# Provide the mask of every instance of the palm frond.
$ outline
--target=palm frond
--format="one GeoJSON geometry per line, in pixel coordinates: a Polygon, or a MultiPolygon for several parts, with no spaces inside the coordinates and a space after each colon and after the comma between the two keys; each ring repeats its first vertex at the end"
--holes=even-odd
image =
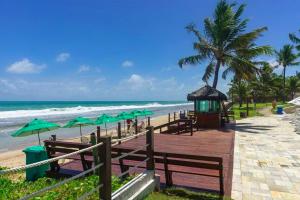
{"type": "Polygon", "coordinates": [[[289,36],[289,37],[292,42],[298,44],[296,43],[300,43],[300,38],[297,37],[294,33],[290,33],[289,36]]]}
{"type": "Polygon", "coordinates": [[[178,64],[180,67],[180,68],[184,67],[182,66],[188,64],[194,65],[198,64],[205,59],[205,57],[201,55],[193,55],[195,56],[191,56],[183,58],[179,60],[178,64]]]}
{"type": "Polygon", "coordinates": [[[207,85],[207,83],[209,79],[213,74],[215,67],[215,63],[211,62],[210,62],[208,66],[207,66],[203,76],[202,79],[207,85]]]}
{"type": "Polygon", "coordinates": [[[224,48],[227,50],[243,47],[245,47],[245,46],[253,43],[257,38],[261,36],[263,32],[267,31],[267,27],[261,27],[263,28],[256,29],[250,32],[243,34],[242,34],[235,38],[232,42],[228,43],[226,47],[224,48]]]}
{"type": "Polygon", "coordinates": [[[231,73],[235,73],[235,70],[231,67],[229,67],[225,69],[222,74],[222,78],[225,79],[226,79],[228,74],[231,73]]]}

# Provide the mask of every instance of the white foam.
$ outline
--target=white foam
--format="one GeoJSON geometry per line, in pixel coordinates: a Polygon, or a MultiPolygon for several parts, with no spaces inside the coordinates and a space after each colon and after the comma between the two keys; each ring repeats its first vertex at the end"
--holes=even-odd
{"type": "Polygon", "coordinates": [[[117,110],[138,109],[153,108],[168,107],[183,106],[188,105],[192,105],[192,103],[167,104],[151,103],[152,104],[138,105],[132,105],[110,106],[88,107],[80,106],[74,107],[56,108],[52,108],[36,110],[22,110],[8,111],[4,111],[0,112],[0,119],[17,118],[31,117],[52,116],[71,115],[78,114],[82,114],[91,112],[95,112],[110,111],[117,110]]]}

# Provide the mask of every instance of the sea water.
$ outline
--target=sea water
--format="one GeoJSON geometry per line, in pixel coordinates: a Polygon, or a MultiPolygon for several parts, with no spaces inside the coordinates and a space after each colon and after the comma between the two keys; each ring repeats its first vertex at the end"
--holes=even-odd
{"type": "MultiPolygon", "coordinates": [[[[0,153],[10,150],[19,149],[33,144],[37,144],[37,136],[31,136],[14,138],[9,135],[26,123],[35,118],[43,119],[49,121],[58,123],[62,125],[67,122],[67,121],[79,116],[94,118],[104,113],[106,114],[115,115],[124,111],[128,112],[135,109],[147,109],[153,111],[154,113],[153,117],[181,110],[192,109],[192,104],[184,101],[4,101],[0,102],[0,153]]],[[[72,128],[70,129],[62,128],[60,129],[41,134],[41,139],[46,139],[50,137],[50,135],[55,134],[60,138],[70,138],[79,136],[79,128],[72,128]]],[[[94,131],[95,127],[93,126],[89,126],[87,127],[83,127],[83,133],[86,134],[94,131]]],[[[108,126],[115,126],[114,123],[108,126]]]]}

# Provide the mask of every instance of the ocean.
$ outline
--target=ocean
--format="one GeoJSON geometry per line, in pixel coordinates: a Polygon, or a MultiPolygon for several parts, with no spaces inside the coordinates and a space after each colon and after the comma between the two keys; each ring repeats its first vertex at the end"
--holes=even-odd
{"type": "MultiPolygon", "coordinates": [[[[11,133],[19,128],[26,123],[35,118],[39,118],[58,123],[62,125],[72,118],[79,116],[94,118],[104,113],[112,115],[116,115],[123,111],[130,111],[136,109],[148,109],[154,112],[153,117],[181,110],[192,109],[192,104],[185,101],[0,101],[0,153],[10,150],[20,149],[29,145],[36,144],[37,140],[36,135],[25,137],[14,138],[10,136],[11,133]]],[[[70,129],[61,129],[41,134],[41,138],[45,139],[49,138],[51,134],[56,134],[60,138],[69,138],[78,136],[78,131],[75,127],[70,129]]],[[[95,129],[95,127],[83,127],[83,133],[89,133],[95,129]]]]}

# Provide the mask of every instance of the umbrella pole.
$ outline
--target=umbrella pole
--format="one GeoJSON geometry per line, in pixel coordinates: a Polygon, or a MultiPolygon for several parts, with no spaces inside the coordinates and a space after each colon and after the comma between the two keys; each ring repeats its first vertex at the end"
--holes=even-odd
{"type": "Polygon", "coordinates": [[[82,143],[82,134],[81,125],[79,125],[80,129],[80,140],[82,143]]]}
{"type": "Polygon", "coordinates": [[[128,128],[126,131],[125,123],[125,119],[124,121],[124,125],[125,137],[127,134],[125,133],[128,133],[128,128]]]}
{"type": "Polygon", "coordinates": [[[38,130],[38,136],[39,144],[41,147],[40,137],[39,132],[38,130]]]}

